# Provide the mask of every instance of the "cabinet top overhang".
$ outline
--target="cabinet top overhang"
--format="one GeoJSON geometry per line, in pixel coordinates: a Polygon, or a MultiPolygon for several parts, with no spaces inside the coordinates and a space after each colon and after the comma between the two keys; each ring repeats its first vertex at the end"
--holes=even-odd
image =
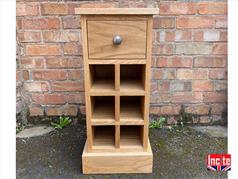
{"type": "Polygon", "coordinates": [[[112,15],[152,15],[159,14],[159,8],[75,8],[75,14],[86,15],[91,15],[96,14],[107,15],[105,14],[112,15]]]}

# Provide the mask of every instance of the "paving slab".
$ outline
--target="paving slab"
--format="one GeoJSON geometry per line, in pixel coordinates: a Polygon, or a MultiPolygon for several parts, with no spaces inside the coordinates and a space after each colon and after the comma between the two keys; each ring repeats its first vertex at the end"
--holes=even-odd
{"type": "Polygon", "coordinates": [[[25,129],[20,132],[15,136],[18,138],[27,138],[41,136],[49,133],[55,130],[54,129],[54,128],[50,126],[46,126],[40,125],[42,126],[35,126],[28,128],[25,129]]]}
{"type": "Polygon", "coordinates": [[[203,133],[208,135],[212,137],[221,137],[223,138],[228,136],[228,134],[227,127],[223,126],[194,126],[193,129],[195,129],[195,130],[203,133]]]}
{"type": "Polygon", "coordinates": [[[55,130],[45,135],[32,138],[17,139],[16,175],[18,179],[43,179],[95,179],[142,179],[146,178],[159,179],[167,179],[180,178],[184,179],[189,178],[206,178],[213,179],[227,178],[227,173],[223,172],[215,172],[207,171],[205,163],[206,155],[210,153],[227,153],[227,138],[212,137],[189,127],[177,128],[172,130],[167,128],[159,129],[150,129],[149,135],[153,152],[154,161],[153,162],[153,173],[149,174],[125,174],[103,175],[83,175],[81,169],[82,165],[81,160],[81,156],[86,138],[86,129],[85,124],[77,126],[69,126],[62,130],[55,130]]]}

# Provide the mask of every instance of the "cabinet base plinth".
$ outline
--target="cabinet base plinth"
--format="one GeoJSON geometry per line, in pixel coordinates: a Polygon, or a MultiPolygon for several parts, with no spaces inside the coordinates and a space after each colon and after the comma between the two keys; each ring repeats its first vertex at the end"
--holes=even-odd
{"type": "Polygon", "coordinates": [[[82,156],[82,166],[83,174],[100,174],[121,173],[152,173],[153,160],[153,156],[151,148],[150,143],[148,143],[148,151],[142,152],[112,152],[114,153],[106,152],[95,153],[93,152],[87,152],[87,142],[86,142],[82,156]]]}

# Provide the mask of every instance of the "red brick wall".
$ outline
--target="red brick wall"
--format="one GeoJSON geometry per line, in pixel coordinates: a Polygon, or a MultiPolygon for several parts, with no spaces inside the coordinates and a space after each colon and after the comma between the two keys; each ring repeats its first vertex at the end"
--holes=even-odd
{"type": "MultiPolygon", "coordinates": [[[[17,5],[17,40],[22,49],[19,59],[19,66],[18,78],[23,79],[23,83],[25,93],[30,99],[29,106],[30,116],[46,115],[52,116],[65,114],[75,116],[81,113],[85,114],[84,97],[82,47],[80,24],[80,15],[74,15],[74,7],[154,7],[158,6],[160,9],[160,15],[154,16],[154,30],[151,87],[151,98],[150,113],[156,115],[179,115],[182,105],[186,112],[201,115],[200,122],[204,123],[221,120],[227,106],[227,1],[192,1],[194,2],[144,0],[139,2],[122,0],[100,2],[72,1],[68,0],[58,2],[54,0],[49,1],[39,0],[18,0],[17,5]]],[[[173,118],[169,121],[173,123],[173,118]]]]}

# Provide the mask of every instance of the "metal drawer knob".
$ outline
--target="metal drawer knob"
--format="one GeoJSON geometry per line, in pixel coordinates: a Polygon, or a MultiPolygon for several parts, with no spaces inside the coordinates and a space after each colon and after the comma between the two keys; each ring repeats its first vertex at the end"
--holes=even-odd
{"type": "Polygon", "coordinates": [[[117,35],[113,37],[113,44],[116,45],[120,45],[122,41],[122,38],[118,35],[117,35]]]}

